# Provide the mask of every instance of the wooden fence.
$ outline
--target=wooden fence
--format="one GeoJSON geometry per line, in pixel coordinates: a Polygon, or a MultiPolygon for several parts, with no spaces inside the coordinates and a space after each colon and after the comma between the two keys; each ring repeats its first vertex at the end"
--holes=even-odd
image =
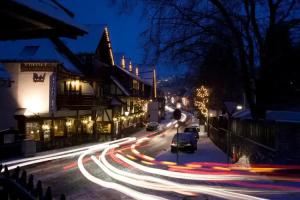
{"type": "MultiPolygon", "coordinates": [[[[47,187],[46,191],[44,191],[42,183],[39,179],[35,185],[34,177],[32,174],[28,176],[26,171],[19,168],[20,167],[15,168],[11,173],[8,169],[7,166],[4,166],[0,165],[0,199],[3,200],[53,200],[51,187],[47,187]]],[[[64,194],[60,195],[60,200],[65,200],[66,198],[64,194]]]]}

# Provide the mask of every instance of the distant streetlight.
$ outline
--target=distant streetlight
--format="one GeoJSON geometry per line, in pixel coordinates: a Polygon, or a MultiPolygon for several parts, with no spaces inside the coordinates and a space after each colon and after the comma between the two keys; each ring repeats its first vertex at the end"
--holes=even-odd
{"type": "Polygon", "coordinates": [[[243,106],[241,105],[237,105],[236,109],[238,110],[242,110],[243,108],[243,106]]]}
{"type": "Polygon", "coordinates": [[[175,102],[175,98],[173,97],[171,97],[171,103],[174,104],[175,102]]]}
{"type": "Polygon", "coordinates": [[[126,117],[127,116],[129,115],[129,111],[125,111],[124,113],[126,117]]]}

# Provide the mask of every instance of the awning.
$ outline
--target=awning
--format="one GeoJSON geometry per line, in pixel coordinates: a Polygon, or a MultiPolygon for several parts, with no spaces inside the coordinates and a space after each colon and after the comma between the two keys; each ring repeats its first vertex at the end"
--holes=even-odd
{"type": "Polygon", "coordinates": [[[75,38],[79,35],[85,34],[86,32],[83,28],[76,23],[70,14],[71,12],[64,7],[56,1],[48,0],[12,0],[6,1],[2,0],[0,3],[0,15],[1,19],[6,19],[0,22],[1,27],[0,34],[0,40],[10,40],[30,38],[34,38],[59,37],[61,36],[66,37],[75,38]]]}
{"type": "Polygon", "coordinates": [[[10,80],[11,78],[11,76],[9,72],[5,70],[4,66],[0,63],[0,79],[3,80],[10,80]]]}

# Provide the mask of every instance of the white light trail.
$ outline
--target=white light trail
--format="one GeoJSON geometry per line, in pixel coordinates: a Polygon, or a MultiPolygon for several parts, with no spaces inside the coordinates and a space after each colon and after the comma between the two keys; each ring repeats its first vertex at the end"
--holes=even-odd
{"type": "MultiPolygon", "coordinates": [[[[238,193],[236,192],[245,192],[244,190],[236,189],[232,190],[230,189],[218,188],[210,186],[197,185],[176,183],[174,182],[159,178],[142,175],[139,175],[121,170],[114,167],[107,161],[105,157],[108,151],[113,148],[117,148],[119,145],[111,145],[105,149],[102,153],[99,158],[101,160],[97,160],[95,156],[92,156],[92,160],[108,175],[113,178],[119,181],[139,187],[149,189],[163,191],[169,191],[176,192],[182,194],[188,195],[192,195],[195,193],[200,193],[207,194],[213,196],[224,198],[239,200],[249,199],[252,200],[262,200],[263,198],[256,197],[244,194],[238,193]]],[[[160,170],[167,173],[168,171],[164,170],[160,170]]],[[[121,157],[118,153],[116,157],[121,157]]],[[[179,173],[183,175],[187,174],[179,173]]]]}
{"type": "MultiPolygon", "coordinates": [[[[80,156],[78,159],[78,167],[82,174],[89,180],[103,187],[104,187],[116,190],[125,194],[133,198],[140,200],[155,200],[159,199],[161,200],[165,200],[165,199],[160,197],[139,192],[127,187],[117,183],[104,181],[90,174],[84,167],[83,163],[83,159],[84,157],[97,151],[97,149],[91,149],[86,151],[82,154],[80,156]]],[[[123,144],[127,142],[132,142],[133,140],[129,138],[126,138],[129,140],[124,142],[120,142],[120,144],[123,144]]]]}
{"type": "Polygon", "coordinates": [[[205,175],[199,174],[190,174],[177,172],[164,170],[155,168],[148,167],[143,165],[141,165],[135,162],[130,160],[119,154],[115,154],[117,155],[115,156],[124,162],[142,171],[154,174],[168,177],[175,178],[190,180],[196,180],[200,181],[209,180],[245,180],[245,177],[242,177],[238,175],[217,175],[219,176],[214,175],[210,175],[204,174],[205,175]]]}
{"type": "Polygon", "coordinates": [[[92,158],[101,169],[105,168],[105,172],[112,177],[120,181],[140,187],[156,190],[165,191],[173,191],[177,192],[181,194],[189,195],[193,195],[193,193],[185,192],[180,189],[180,184],[177,184],[173,182],[158,178],[152,176],[138,175],[130,172],[124,171],[121,170],[116,168],[110,164],[109,163],[105,157],[107,152],[110,148],[106,148],[102,153],[99,158],[102,161],[97,160],[93,155],[92,158]],[[140,181],[138,181],[134,180],[136,179],[140,181]],[[159,183],[160,184],[155,184],[155,183],[159,183]],[[129,177],[130,179],[126,178],[129,177]]]}
{"type": "MultiPolygon", "coordinates": [[[[116,142],[114,141],[110,142],[108,142],[100,144],[87,146],[88,147],[83,147],[65,151],[60,152],[56,153],[49,154],[41,156],[38,156],[30,158],[20,159],[3,163],[2,164],[2,165],[6,165],[8,166],[8,170],[10,170],[14,169],[18,167],[22,167],[26,166],[54,160],[64,158],[71,157],[79,155],[87,150],[92,149],[96,149],[98,150],[103,149],[110,144],[114,144],[116,142]]],[[[125,141],[129,139],[127,138],[125,138],[120,140],[118,141],[125,141]]],[[[3,168],[2,171],[4,170],[3,168]]]]}

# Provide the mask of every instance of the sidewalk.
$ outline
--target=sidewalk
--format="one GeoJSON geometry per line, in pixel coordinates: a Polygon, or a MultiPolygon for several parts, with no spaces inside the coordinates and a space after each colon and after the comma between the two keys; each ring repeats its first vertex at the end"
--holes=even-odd
{"type": "MultiPolygon", "coordinates": [[[[200,138],[198,142],[198,149],[195,153],[191,153],[179,152],[179,164],[184,164],[192,162],[210,162],[227,163],[227,155],[221,150],[216,146],[214,144],[208,137],[200,137],[200,138]]],[[[165,161],[176,162],[177,154],[175,153],[171,153],[169,148],[168,151],[163,152],[156,157],[156,160],[161,161],[165,161]]]]}

